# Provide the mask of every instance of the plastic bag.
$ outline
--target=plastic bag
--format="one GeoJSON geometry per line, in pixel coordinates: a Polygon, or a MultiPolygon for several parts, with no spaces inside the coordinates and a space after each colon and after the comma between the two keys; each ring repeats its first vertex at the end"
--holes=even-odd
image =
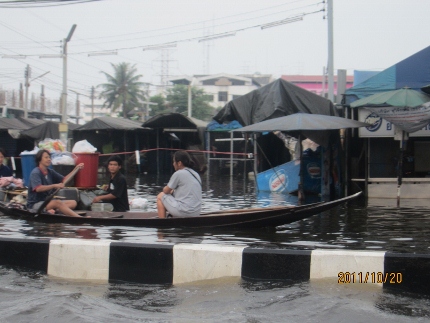
{"type": "Polygon", "coordinates": [[[36,155],[37,153],[40,149],[37,147],[36,147],[31,151],[26,150],[20,153],[20,157],[22,155],[36,155]]]}
{"type": "Polygon", "coordinates": [[[73,153],[93,153],[98,150],[97,149],[97,148],[93,146],[86,140],[82,140],[75,143],[72,150],[73,153]]]}
{"type": "Polygon", "coordinates": [[[73,154],[69,152],[65,152],[57,153],[55,152],[51,154],[52,165],[75,165],[75,160],[73,154]]]}
{"type": "Polygon", "coordinates": [[[77,207],[81,210],[90,210],[91,208],[92,202],[96,195],[94,192],[90,191],[80,191],[79,194],[80,199],[77,207]]]}
{"type": "Polygon", "coordinates": [[[66,149],[65,144],[61,141],[62,140],[56,139],[47,138],[39,142],[38,147],[41,149],[45,149],[51,152],[64,152],[66,149]]]}
{"type": "Polygon", "coordinates": [[[0,187],[5,187],[8,189],[22,188],[24,187],[23,182],[23,180],[19,178],[15,178],[12,176],[10,177],[0,177],[0,187]]]}
{"type": "Polygon", "coordinates": [[[132,209],[144,209],[147,205],[148,200],[144,198],[134,198],[129,201],[130,207],[132,209]]]}

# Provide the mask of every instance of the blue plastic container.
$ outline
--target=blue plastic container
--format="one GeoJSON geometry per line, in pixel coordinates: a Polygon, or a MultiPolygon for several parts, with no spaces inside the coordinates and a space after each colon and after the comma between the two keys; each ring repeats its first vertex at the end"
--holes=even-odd
{"type": "Polygon", "coordinates": [[[35,158],[36,154],[21,154],[21,163],[24,185],[27,186],[29,185],[29,181],[31,172],[36,166],[35,158]]]}
{"type": "MultiPolygon", "coordinates": [[[[36,166],[36,163],[35,158],[36,154],[20,154],[21,160],[22,175],[23,177],[24,185],[27,186],[29,185],[30,175],[32,171],[36,166]]],[[[51,166],[48,168],[52,168],[52,164],[51,166]]]]}

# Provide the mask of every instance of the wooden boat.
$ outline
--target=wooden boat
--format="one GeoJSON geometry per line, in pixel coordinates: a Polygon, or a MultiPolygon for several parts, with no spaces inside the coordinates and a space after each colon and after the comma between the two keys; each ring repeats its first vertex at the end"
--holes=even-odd
{"type": "Polygon", "coordinates": [[[299,206],[278,206],[272,207],[206,212],[197,217],[175,217],[163,219],[158,218],[156,212],[108,212],[86,211],[86,216],[79,217],[75,217],[42,213],[38,215],[23,209],[12,207],[6,203],[0,201],[0,211],[5,215],[11,216],[32,221],[77,224],[103,225],[114,226],[134,226],[160,228],[178,228],[182,227],[191,228],[200,228],[233,227],[239,228],[256,227],[273,227],[282,225],[297,221],[315,215],[352,200],[362,194],[360,192],[350,196],[332,201],[315,203],[299,206]]]}

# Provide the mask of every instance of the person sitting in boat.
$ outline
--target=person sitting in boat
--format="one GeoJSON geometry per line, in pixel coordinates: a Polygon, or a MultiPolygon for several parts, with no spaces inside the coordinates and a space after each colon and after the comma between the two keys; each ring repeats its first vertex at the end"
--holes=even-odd
{"type": "Polygon", "coordinates": [[[200,215],[202,194],[201,181],[199,174],[191,168],[193,166],[193,162],[190,156],[186,151],[181,150],[176,152],[173,157],[173,165],[175,172],[170,179],[166,187],[164,187],[162,192],[157,195],[157,206],[158,216],[161,218],[165,218],[168,211],[171,216],[186,216],[191,217],[200,215]]]}
{"type": "Polygon", "coordinates": [[[6,154],[5,150],[2,148],[0,148],[0,177],[8,177],[13,176],[11,169],[8,166],[4,165],[3,165],[6,154]]]}
{"type": "Polygon", "coordinates": [[[127,184],[125,176],[119,171],[122,167],[122,159],[117,155],[113,155],[108,159],[107,163],[107,167],[110,174],[110,181],[108,186],[103,188],[108,194],[96,196],[93,200],[93,203],[108,202],[112,204],[114,212],[124,212],[130,210],[127,191],[127,184]]]}
{"type": "MultiPolygon", "coordinates": [[[[44,149],[38,151],[35,158],[37,167],[31,171],[28,188],[27,209],[36,213],[48,197],[52,194],[53,190],[60,189],[65,187],[64,181],[70,177],[72,172],[73,172],[77,169],[82,169],[84,166],[83,162],[77,165],[73,171],[66,176],[65,177],[49,167],[51,164],[51,159],[50,152],[44,149]]],[[[77,213],[72,210],[77,207],[77,202],[74,200],[65,200],[53,199],[45,206],[46,212],[54,214],[57,212],[68,216],[81,217],[77,213]]]]}

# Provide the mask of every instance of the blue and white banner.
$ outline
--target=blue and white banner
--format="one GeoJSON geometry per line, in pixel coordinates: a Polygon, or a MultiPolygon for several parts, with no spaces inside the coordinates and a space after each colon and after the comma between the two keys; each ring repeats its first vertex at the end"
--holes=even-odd
{"type": "Polygon", "coordinates": [[[409,137],[430,137],[430,103],[427,103],[419,107],[413,108],[394,108],[389,107],[377,108],[361,108],[358,112],[359,121],[365,122],[373,125],[372,126],[359,128],[359,137],[395,137],[394,125],[410,133],[409,137]]]}

